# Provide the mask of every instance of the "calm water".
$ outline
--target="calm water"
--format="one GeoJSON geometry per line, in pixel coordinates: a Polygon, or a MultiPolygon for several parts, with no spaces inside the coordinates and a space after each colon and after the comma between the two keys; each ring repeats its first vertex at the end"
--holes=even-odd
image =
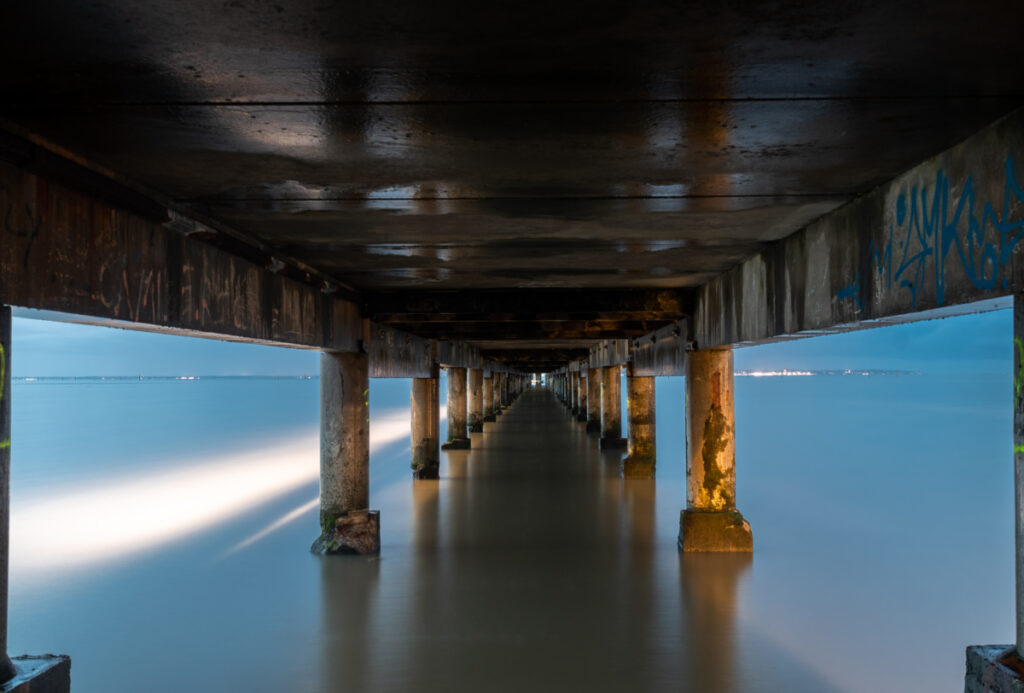
{"type": "Polygon", "coordinates": [[[474,442],[474,452],[443,455],[441,482],[412,484],[408,470],[408,381],[372,381],[372,505],[382,511],[381,558],[314,558],[307,550],[316,533],[318,381],[246,379],[65,383],[16,381],[14,388],[13,509],[9,640],[12,652],[60,652],[72,655],[74,690],[137,691],[196,691],[529,690],[855,691],[962,690],[964,646],[1013,641],[1011,418],[1008,378],[955,376],[738,378],[737,385],[738,499],[756,537],[754,558],[711,556],[681,558],[675,547],[679,510],[684,506],[682,378],[658,379],[658,465],[657,483],[618,480],[617,456],[604,453],[542,395],[524,399],[474,442]]]}

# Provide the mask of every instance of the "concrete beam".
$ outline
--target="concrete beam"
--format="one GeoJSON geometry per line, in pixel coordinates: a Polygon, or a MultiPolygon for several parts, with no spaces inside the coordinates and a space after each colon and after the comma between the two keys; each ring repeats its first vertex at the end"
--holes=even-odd
{"type": "Polygon", "coordinates": [[[662,321],[680,319],[692,313],[693,290],[683,289],[558,290],[529,290],[427,291],[371,293],[364,297],[368,315],[377,322],[429,322],[442,323],[465,322],[607,321],[633,320],[662,321]]]}
{"type": "Polygon", "coordinates": [[[912,320],[1001,306],[993,300],[1024,290],[1024,159],[1024,110],[1018,110],[955,146],[811,224],[698,289],[694,336],[699,348],[759,342],[873,326],[897,318],[912,320]]]}
{"type": "Polygon", "coordinates": [[[368,345],[370,378],[435,378],[437,343],[382,325],[369,323],[367,343],[368,345]]]}
{"type": "Polygon", "coordinates": [[[630,341],[623,339],[611,339],[600,342],[589,349],[588,368],[602,368],[610,366],[620,366],[628,363],[630,352],[630,341]]]}
{"type": "Polygon", "coordinates": [[[99,321],[115,321],[120,327],[231,340],[342,351],[359,351],[362,334],[360,309],[355,303],[326,294],[315,287],[279,274],[103,201],[0,161],[0,304],[88,316],[99,321]]]}
{"type": "Polygon", "coordinates": [[[392,321],[387,324],[395,328],[427,339],[450,340],[536,340],[540,339],[551,340],[622,339],[643,336],[662,326],[665,321],[633,320],[532,320],[528,321],[415,322],[405,321],[392,321]]]}
{"type": "Polygon", "coordinates": [[[683,320],[672,324],[632,342],[632,372],[634,376],[684,376],[687,353],[691,345],[687,330],[687,322],[683,320]]]}

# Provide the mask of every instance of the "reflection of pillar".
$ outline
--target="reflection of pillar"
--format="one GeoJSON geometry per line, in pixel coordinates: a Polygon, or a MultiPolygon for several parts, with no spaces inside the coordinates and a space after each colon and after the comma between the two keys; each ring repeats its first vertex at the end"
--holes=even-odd
{"type": "Polygon", "coordinates": [[[577,415],[577,421],[585,423],[588,419],[588,385],[590,378],[590,374],[584,375],[584,371],[580,371],[579,375],[578,390],[579,405],[577,415]]]}
{"type": "Polygon", "coordinates": [[[633,367],[630,363],[627,368],[627,411],[629,419],[628,456],[623,462],[623,471],[625,478],[654,478],[656,458],[655,426],[656,422],[655,385],[654,377],[633,376],[633,367]]]}
{"type": "Polygon", "coordinates": [[[449,367],[447,382],[447,425],[448,433],[447,442],[442,446],[442,450],[461,449],[470,449],[470,442],[467,431],[467,397],[466,389],[467,383],[466,368],[460,367],[449,367]]]}
{"type": "Polygon", "coordinates": [[[470,368],[468,372],[468,425],[470,433],[478,433],[483,431],[483,394],[482,389],[483,373],[482,369],[476,368],[470,368]]]}
{"type": "Polygon", "coordinates": [[[588,406],[586,431],[589,433],[600,433],[601,429],[601,394],[602,372],[601,368],[588,368],[587,387],[588,391],[587,400],[588,406]]]}
{"type": "Polygon", "coordinates": [[[735,438],[733,384],[733,355],[731,349],[708,349],[689,352],[686,362],[686,402],[687,508],[681,513],[679,547],[683,551],[752,551],[752,538],[749,526],[735,506],[735,438]]]}
{"type": "Polygon", "coordinates": [[[1024,691],[1024,677],[1017,672],[1024,672],[1024,294],[1016,294],[1013,301],[1013,446],[1014,468],[1016,613],[1016,645],[974,646],[967,648],[967,668],[965,682],[965,691],[1024,691]]]}
{"type": "Polygon", "coordinates": [[[622,437],[621,414],[621,399],[620,366],[616,365],[602,368],[601,399],[602,423],[600,449],[623,449],[627,442],[622,437]]]}
{"type": "Polygon", "coordinates": [[[734,677],[737,668],[733,654],[735,649],[733,638],[738,582],[753,560],[749,553],[714,554],[683,554],[679,557],[685,619],[689,631],[685,651],[691,660],[684,663],[689,685],[696,691],[730,691],[735,689],[734,677]]]}
{"type": "MultiPolygon", "coordinates": [[[[372,618],[378,598],[380,560],[353,560],[349,561],[322,561],[320,585],[321,595],[321,612],[323,620],[321,644],[322,650],[322,687],[329,690],[337,681],[343,681],[354,690],[369,690],[375,679],[374,675],[373,628],[372,618]]],[[[427,486],[436,489],[437,484],[427,486]]]]}
{"type": "Polygon", "coordinates": [[[493,373],[490,377],[483,378],[482,394],[483,404],[483,422],[494,422],[496,419],[494,411],[494,391],[493,387],[494,379],[493,373]]]}
{"type": "Polygon", "coordinates": [[[321,356],[321,415],[320,514],[321,534],[311,547],[314,553],[351,553],[372,554],[379,553],[379,514],[369,510],[369,387],[367,354],[355,352],[323,352],[321,356]]]}
{"type": "Polygon", "coordinates": [[[432,378],[413,378],[411,386],[411,424],[412,466],[415,479],[438,479],[440,458],[439,451],[440,438],[439,427],[439,380],[438,365],[432,366],[432,378]]]}

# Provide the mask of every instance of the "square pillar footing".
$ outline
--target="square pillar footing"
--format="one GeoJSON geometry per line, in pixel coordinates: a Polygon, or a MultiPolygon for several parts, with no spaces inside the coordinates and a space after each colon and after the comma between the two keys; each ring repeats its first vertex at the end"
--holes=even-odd
{"type": "Polygon", "coordinates": [[[966,650],[966,658],[965,693],[1024,693],[1024,663],[1017,655],[1015,649],[1012,645],[969,646],[966,650]]]}
{"type": "Polygon", "coordinates": [[[471,449],[471,441],[467,438],[457,438],[442,444],[441,449],[444,450],[464,450],[471,449]]]}
{"type": "Polygon", "coordinates": [[[322,535],[313,543],[311,549],[313,553],[325,555],[342,554],[375,555],[380,554],[380,523],[378,510],[353,510],[336,517],[333,527],[324,526],[322,535]]]}
{"type": "Polygon", "coordinates": [[[678,545],[679,551],[690,552],[749,552],[753,550],[751,527],[739,511],[734,509],[721,511],[686,509],[681,512],[678,545]]]}
{"type": "Polygon", "coordinates": [[[70,656],[46,654],[35,656],[24,655],[10,658],[17,671],[15,677],[0,686],[0,693],[70,693],[70,656]]]}

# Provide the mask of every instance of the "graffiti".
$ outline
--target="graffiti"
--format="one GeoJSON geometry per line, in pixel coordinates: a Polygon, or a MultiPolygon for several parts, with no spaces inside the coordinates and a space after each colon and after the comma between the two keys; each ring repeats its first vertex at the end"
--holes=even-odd
{"type": "Polygon", "coordinates": [[[909,193],[900,193],[896,201],[895,218],[882,245],[870,240],[866,260],[851,283],[836,292],[837,300],[854,299],[858,310],[864,310],[864,283],[879,276],[886,290],[908,291],[912,307],[916,310],[918,293],[931,276],[935,281],[936,306],[945,306],[947,268],[959,267],[968,281],[979,290],[1007,289],[1009,282],[1007,270],[1013,250],[1024,234],[1024,217],[1014,218],[1014,208],[1024,202],[1024,193],[1016,178],[1013,157],[1008,155],[1004,169],[1004,194],[1000,213],[988,201],[978,210],[976,185],[971,175],[965,180],[958,200],[951,199],[951,181],[942,169],[937,172],[934,186],[911,187],[909,193]]]}
{"type": "Polygon", "coordinates": [[[14,204],[8,204],[4,217],[4,227],[7,234],[17,238],[27,239],[23,256],[23,267],[28,269],[30,256],[35,242],[39,235],[43,219],[35,217],[30,206],[26,202],[24,214],[28,226],[23,230],[19,230],[12,219],[14,212],[14,204]]]}

